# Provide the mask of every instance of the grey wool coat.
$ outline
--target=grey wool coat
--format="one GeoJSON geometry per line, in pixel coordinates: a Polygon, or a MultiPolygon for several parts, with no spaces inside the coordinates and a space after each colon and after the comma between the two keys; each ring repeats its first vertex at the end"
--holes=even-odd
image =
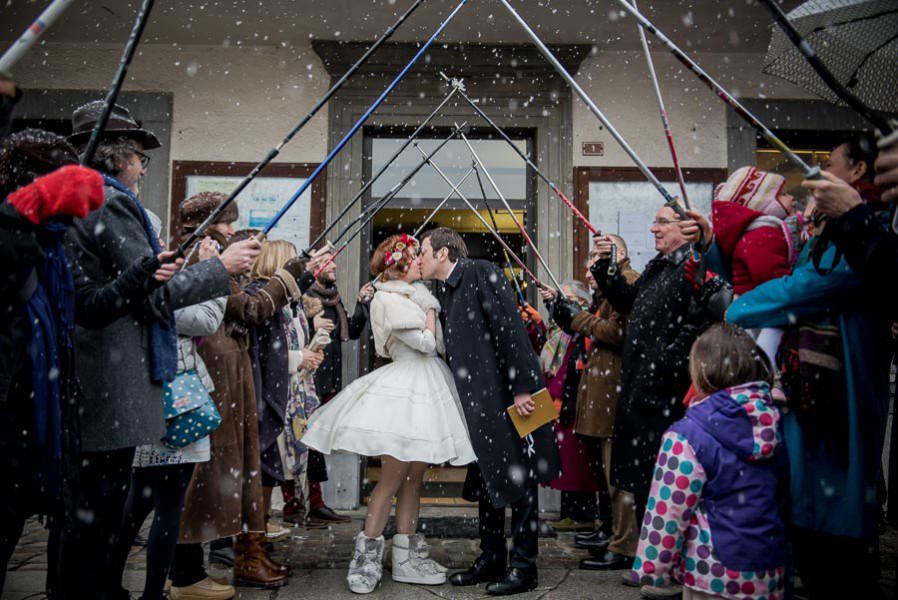
{"type": "MultiPolygon", "coordinates": [[[[92,323],[77,320],[74,334],[75,356],[75,374],[83,393],[81,419],[82,447],[85,452],[102,452],[154,443],[164,435],[163,386],[150,378],[150,305],[161,314],[172,314],[174,310],[228,294],[230,278],[220,259],[210,259],[183,270],[164,285],[149,289],[142,303],[123,301],[122,311],[124,315],[105,327],[91,328],[92,323]]],[[[139,258],[153,256],[153,250],[146,235],[141,210],[130,197],[106,185],[104,206],[73,225],[68,234],[67,249],[75,283],[76,296],[88,296],[101,286],[113,280],[139,258]]]]}
{"type": "Polygon", "coordinates": [[[460,258],[445,283],[437,283],[437,297],[442,307],[441,317],[449,366],[453,373],[477,460],[468,470],[463,496],[470,501],[478,500],[478,477],[482,477],[490,496],[492,506],[500,508],[514,502],[523,496],[529,487],[548,482],[561,474],[560,461],[552,423],[533,431],[530,444],[520,437],[506,411],[513,403],[515,394],[538,392],[544,385],[538,359],[526,332],[507,278],[495,265],[486,261],[460,258]]]}

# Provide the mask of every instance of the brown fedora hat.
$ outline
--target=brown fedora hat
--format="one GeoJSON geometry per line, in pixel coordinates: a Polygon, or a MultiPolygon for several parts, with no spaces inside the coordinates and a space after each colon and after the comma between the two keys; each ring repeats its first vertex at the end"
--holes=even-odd
{"type": "MultiPolygon", "coordinates": [[[[119,137],[128,137],[141,141],[147,150],[159,148],[161,144],[155,134],[140,127],[127,109],[119,105],[114,104],[107,123],[102,134],[102,138],[119,137]]],[[[94,127],[102,112],[105,104],[103,100],[96,100],[80,107],[75,110],[72,117],[73,132],[68,138],[69,142],[77,147],[84,146],[89,140],[94,127]]]]}

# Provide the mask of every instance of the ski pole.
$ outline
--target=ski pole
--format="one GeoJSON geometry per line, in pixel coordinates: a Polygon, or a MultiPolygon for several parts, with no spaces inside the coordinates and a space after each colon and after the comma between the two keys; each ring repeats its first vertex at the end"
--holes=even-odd
{"type": "MultiPolygon", "coordinates": [[[[479,172],[476,168],[476,163],[474,163],[475,173],[477,181],[482,197],[493,227],[498,233],[499,229],[494,213],[489,204],[486,192],[479,172]]],[[[511,274],[511,278],[518,296],[524,306],[527,305],[526,299],[514,273],[509,255],[503,248],[503,253],[506,264],[511,274]]]]}
{"type": "Polygon", "coordinates": [[[99,143],[101,134],[107,123],[113,107],[123,84],[126,75],[153,6],[155,0],[144,0],[137,16],[111,86],[104,101],[104,107],[96,122],[81,160],[82,166],[90,163],[99,143]]]}
{"type": "Polygon", "coordinates": [[[411,69],[418,60],[428,49],[465,5],[468,0],[461,0],[452,12],[438,27],[429,39],[422,45],[418,51],[389,85],[350,129],[294,194],[265,227],[262,232],[267,234],[276,226],[279,221],[326,167],[381,104],[411,69]]]}
{"type": "Polygon", "coordinates": [[[533,272],[528,268],[526,264],[489,224],[482,215],[464,195],[458,188],[445,174],[438,166],[431,162],[431,166],[450,187],[452,193],[461,199],[475,215],[483,225],[493,236],[504,250],[513,258],[527,275],[538,285],[543,285],[533,272]]]}
{"type": "MultiPolygon", "coordinates": [[[[667,141],[678,183],[686,209],[692,209],[688,198],[685,181],[682,170],[680,166],[673,136],[663,98],[659,82],[644,29],[642,25],[638,25],[641,43],[646,59],[649,74],[656,97],[659,109],[662,125],[667,141]]],[[[636,0],[632,0],[633,6],[636,7],[636,0]]]]}
{"type": "Polygon", "coordinates": [[[664,187],[659,180],[588,95],[574,78],[564,67],[557,58],[507,0],[500,0],[507,9],[524,30],[546,59],[567,82],[588,108],[599,120],[636,165],[646,178],[657,190],[665,201],[665,205],[671,208],[684,220],[689,218],[684,209],[664,187]]]}
{"type": "Polygon", "coordinates": [[[810,166],[793,151],[777,136],[731,94],[717,82],[692,59],[687,55],[663,33],[659,30],[643,15],[625,0],[617,0],[625,10],[635,17],[640,24],[657,38],[663,46],[669,50],[679,62],[692,72],[724,102],[751,125],[772,145],[785,155],[790,161],[801,169],[806,179],[819,179],[820,168],[810,166]]]}
{"type": "MultiPolygon", "coordinates": [[[[454,193],[451,190],[413,233],[411,237],[417,239],[419,235],[424,228],[449,200],[454,193]]],[[[457,186],[461,186],[474,171],[475,170],[472,166],[458,182],[457,186]]],[[[383,273],[381,273],[375,277],[372,283],[375,283],[379,281],[383,273]]],[[[353,236],[354,237],[361,231],[361,227],[353,236]]]]}
{"type": "MultiPolygon", "coordinates": [[[[418,236],[424,228],[443,207],[455,193],[452,189],[428,216],[425,220],[415,231],[412,237],[418,238],[418,236]]],[[[475,167],[471,167],[457,183],[455,187],[460,187],[476,169],[475,167]]]]}
{"type": "Polygon", "coordinates": [[[398,157],[418,136],[425,129],[429,123],[442,109],[457,92],[454,88],[433,112],[427,117],[404,143],[394,153],[385,163],[381,169],[367,181],[359,191],[353,198],[340,212],[333,220],[309,245],[308,249],[303,251],[303,255],[308,255],[310,250],[316,247],[363,196],[366,191],[370,188],[398,157]]]}
{"type": "Polygon", "coordinates": [[[465,93],[460,81],[451,79],[441,72],[440,75],[455,88],[459,87],[459,94],[489,126],[494,129],[541,179],[545,182],[549,189],[571,209],[575,215],[594,236],[600,233],[590,222],[589,220],[566,196],[525,153],[521,151],[507,133],[469,97],[465,93]]]}
{"type": "Polygon", "coordinates": [[[0,58],[0,77],[12,79],[12,68],[27,52],[31,47],[49,27],[53,25],[74,0],[53,0],[50,4],[19,37],[0,58]]]}
{"type": "MultiPolygon", "coordinates": [[[[452,134],[427,156],[425,153],[425,159],[411,172],[391,189],[386,195],[367,210],[362,213],[341,232],[338,239],[342,238],[352,227],[355,223],[364,220],[357,230],[347,240],[341,244],[337,250],[318,270],[315,274],[316,278],[323,269],[331,263],[371,221],[378,212],[387,205],[416,174],[434,156],[452,139],[461,132],[461,127],[456,127],[452,134]]],[[[416,142],[415,147],[419,149],[416,142]]]]}
{"type": "MultiPolygon", "coordinates": [[[[332,256],[313,274],[316,278],[330,263],[334,261],[369,224],[377,213],[381,209],[385,206],[390,198],[385,198],[378,203],[378,209],[368,215],[364,222],[359,225],[356,229],[332,254],[332,256]]],[[[431,213],[422,225],[415,232],[412,237],[416,237],[420,231],[453,195],[451,191],[431,213]]],[[[474,170],[469,169],[459,181],[458,185],[462,185],[474,170]]]]}
{"type": "Polygon", "coordinates": [[[779,5],[772,0],[760,0],[772,15],[779,27],[823,81],[838,97],[870,123],[878,130],[881,136],[888,136],[893,130],[888,121],[876,113],[842,84],[833,74],[818,55],[808,41],[797,31],[779,5]]]}
{"type": "Polygon", "coordinates": [[[425,0],[416,0],[399,18],[394,24],[390,26],[318,101],[313,107],[283,139],[279,144],[270,150],[267,154],[234,189],[225,201],[220,204],[185,240],[179,247],[178,251],[181,255],[185,249],[190,247],[198,237],[202,235],[206,228],[216,221],[219,216],[245,189],[259,174],[262,170],[276,158],[281,151],[330,100],[356,72],[395,32],[425,0]]]}
{"type": "MultiPolygon", "coordinates": [[[[372,212],[376,213],[387,203],[392,200],[427,163],[426,160],[422,160],[418,165],[397,183],[379,200],[364,210],[343,229],[333,241],[335,243],[342,239],[355,224],[364,219],[372,212]]],[[[430,157],[434,156],[445,146],[461,132],[461,129],[456,129],[446,138],[431,152],[430,157]]]]}
{"type": "Polygon", "coordinates": [[[557,279],[523,225],[517,217],[496,183],[489,171],[464,134],[460,136],[467,146],[477,164],[484,174],[511,217],[515,224],[521,232],[524,238],[533,251],[537,259],[541,264],[549,275],[557,289],[561,291],[561,286],[557,279]]]}

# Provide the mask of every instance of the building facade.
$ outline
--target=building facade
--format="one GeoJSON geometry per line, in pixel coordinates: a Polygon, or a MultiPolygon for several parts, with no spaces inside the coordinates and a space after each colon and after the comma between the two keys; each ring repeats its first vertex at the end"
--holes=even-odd
{"type": "MultiPolygon", "coordinates": [[[[215,186],[226,190],[267,153],[406,7],[394,0],[274,1],[262,3],[192,4],[156,7],[120,99],[164,144],[154,155],[141,197],[175,231],[176,205],[190,192],[215,186]]],[[[660,199],[609,134],[520,31],[500,3],[471,1],[287,216],[284,226],[302,246],[347,207],[362,185],[451,90],[440,74],[463,79],[466,91],[602,230],[624,234],[641,264],[651,255],[647,231],[660,199]]],[[[763,9],[719,0],[701,0],[691,3],[641,3],[644,12],[769,125],[802,151],[822,151],[840,133],[863,125],[851,112],[816,99],[800,88],[761,73],[772,24],[763,9]]],[[[634,20],[623,17],[613,0],[519,4],[521,12],[649,166],[667,183],[675,180],[634,20]]],[[[117,65],[138,3],[123,1],[76,4],[17,67],[14,76],[27,92],[17,111],[17,127],[37,125],[64,131],[73,108],[104,95],[117,65]]],[[[361,69],[279,155],[264,185],[241,205],[243,226],[261,225],[325,157],[449,13],[454,2],[431,0],[361,69]]],[[[664,50],[655,45],[652,52],[693,203],[707,208],[714,187],[734,168],[752,163],[789,171],[778,155],[768,152],[752,130],[664,50]]],[[[458,97],[435,116],[420,145],[427,151],[463,122],[512,208],[522,218],[559,281],[581,275],[588,237],[571,213],[458,97]]],[[[339,259],[339,286],[347,299],[368,279],[367,264],[374,243],[389,232],[416,227],[450,188],[424,169],[384,211],[364,227],[339,259]]],[[[329,494],[337,506],[355,506],[364,495],[365,472],[354,457],[336,457],[329,494]]],[[[411,147],[331,232],[330,239],[408,173],[420,156],[411,147]]],[[[467,231],[478,248],[486,237],[462,202],[454,198],[434,220],[467,231]]],[[[1,30],[5,47],[40,11],[31,2],[13,2],[1,30]]],[[[486,199],[472,177],[461,188],[473,200],[490,202],[504,234],[514,236],[514,228],[486,180],[486,199]]],[[[455,141],[440,162],[453,180],[470,168],[470,154],[455,141]]],[[[350,344],[345,347],[346,378],[355,377],[370,365],[369,349],[350,344]]],[[[525,253],[532,268],[538,268],[532,253],[525,253]]]]}

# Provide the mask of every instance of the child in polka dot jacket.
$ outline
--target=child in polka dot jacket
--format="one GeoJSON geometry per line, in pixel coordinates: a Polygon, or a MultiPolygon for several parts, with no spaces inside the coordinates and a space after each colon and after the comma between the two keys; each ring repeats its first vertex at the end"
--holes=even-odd
{"type": "Polygon", "coordinates": [[[697,393],[684,418],[673,424],[663,436],[630,579],[642,585],[669,585],[671,577],[683,585],[683,599],[725,598],[736,600],[782,599],[784,587],[784,548],[785,542],[783,508],[788,488],[788,461],[781,437],[780,415],[769,393],[772,376],[763,353],[743,329],[725,323],[713,326],[694,343],[690,356],[690,374],[697,393]]]}

